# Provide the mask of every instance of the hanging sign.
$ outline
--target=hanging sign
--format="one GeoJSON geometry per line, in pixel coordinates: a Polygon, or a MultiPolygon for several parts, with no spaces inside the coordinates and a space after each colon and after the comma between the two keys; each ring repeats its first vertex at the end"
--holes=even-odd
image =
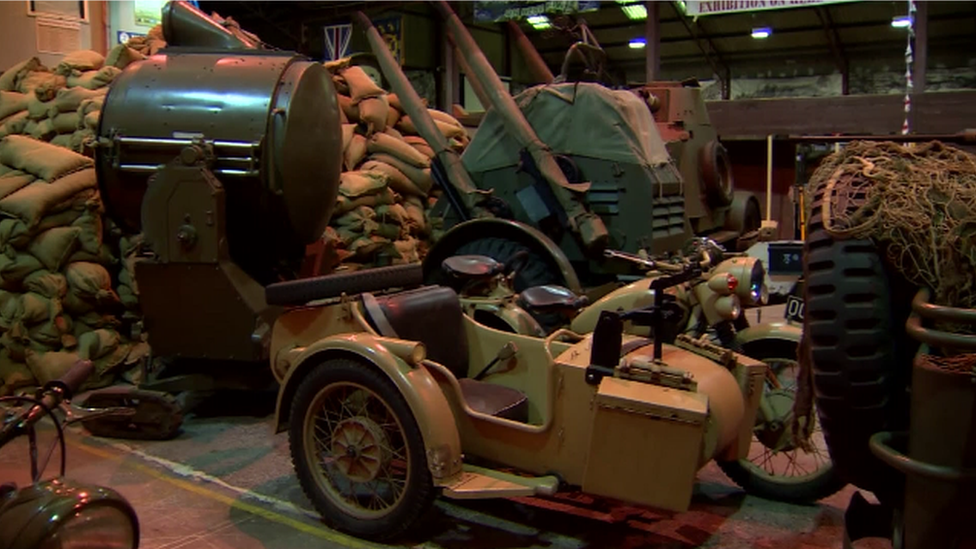
{"type": "Polygon", "coordinates": [[[166,2],[165,0],[135,0],[133,3],[133,22],[136,26],[145,27],[153,27],[160,24],[162,9],[166,2]]]}
{"type": "Polygon", "coordinates": [[[386,43],[397,62],[402,65],[403,61],[403,39],[402,16],[397,16],[381,19],[377,19],[373,21],[373,25],[386,43]]]}
{"type": "Polygon", "coordinates": [[[478,22],[500,22],[510,20],[524,19],[531,16],[546,14],[565,14],[589,12],[598,10],[600,6],[599,0],[553,1],[526,1],[504,0],[495,0],[491,1],[474,1],[474,20],[478,22]]]}
{"type": "Polygon", "coordinates": [[[352,31],[352,24],[340,24],[325,26],[325,56],[327,61],[335,61],[343,58],[348,54],[352,31]]]}
{"type": "Polygon", "coordinates": [[[683,3],[686,15],[696,17],[700,16],[782,9],[808,7],[829,4],[852,2],[858,0],[685,0],[683,3]]]}

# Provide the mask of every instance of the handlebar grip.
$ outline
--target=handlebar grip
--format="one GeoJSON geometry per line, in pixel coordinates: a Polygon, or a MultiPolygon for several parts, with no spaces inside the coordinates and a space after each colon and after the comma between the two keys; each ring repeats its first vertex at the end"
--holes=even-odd
{"type": "Polygon", "coordinates": [[[52,381],[49,385],[57,385],[64,391],[68,398],[78,391],[87,379],[91,376],[94,371],[94,364],[89,360],[82,360],[77,362],[64,374],[56,380],[52,381]]]}

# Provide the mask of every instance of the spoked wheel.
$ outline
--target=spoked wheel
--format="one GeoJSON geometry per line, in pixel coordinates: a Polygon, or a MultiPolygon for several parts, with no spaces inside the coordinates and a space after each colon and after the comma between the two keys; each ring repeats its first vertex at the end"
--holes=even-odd
{"type": "Polygon", "coordinates": [[[292,458],[301,486],[326,523],[338,529],[360,537],[378,540],[399,536],[415,524],[432,504],[434,493],[421,434],[408,406],[394,385],[381,373],[354,360],[334,359],[317,366],[302,383],[293,402],[290,419],[290,442],[292,458]]]}
{"type": "Polygon", "coordinates": [[[765,422],[758,418],[747,459],[718,463],[723,471],[736,483],[750,494],[767,499],[795,503],[808,503],[830,496],[845,486],[834,470],[816,412],[810,415],[815,422],[809,442],[809,448],[797,447],[792,441],[793,407],[797,389],[799,366],[796,357],[796,344],[784,341],[764,341],[758,345],[753,341],[744,354],[766,363],[769,368],[764,389],[765,404],[773,413],[774,420],[765,422]]]}

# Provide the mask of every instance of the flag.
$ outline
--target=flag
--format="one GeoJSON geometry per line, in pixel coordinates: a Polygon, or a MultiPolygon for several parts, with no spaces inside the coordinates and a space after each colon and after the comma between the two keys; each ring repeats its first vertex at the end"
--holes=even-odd
{"type": "Polygon", "coordinates": [[[340,24],[325,27],[325,31],[326,61],[334,61],[340,59],[346,56],[348,51],[352,32],[352,24],[340,24]]]}

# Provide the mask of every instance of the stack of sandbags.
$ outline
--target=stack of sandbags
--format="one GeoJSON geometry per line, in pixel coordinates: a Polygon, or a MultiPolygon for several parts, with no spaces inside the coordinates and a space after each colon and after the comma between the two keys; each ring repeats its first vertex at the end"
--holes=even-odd
{"type": "Polygon", "coordinates": [[[134,360],[129,354],[135,346],[117,332],[120,322],[115,315],[122,307],[120,297],[113,289],[109,269],[115,261],[103,240],[102,209],[92,160],[68,150],[23,136],[8,136],[0,140],[0,382],[0,394],[8,393],[24,385],[41,384],[58,377],[78,359],[92,359],[97,373],[89,383],[90,387],[108,384],[134,360]]]}
{"type": "MultiPolygon", "coordinates": [[[[430,165],[435,152],[417,132],[409,117],[405,115],[397,96],[384,91],[359,67],[350,65],[348,59],[324,64],[330,71],[336,88],[343,121],[343,172],[336,207],[324,238],[333,242],[342,262],[363,265],[420,262],[430,241],[432,228],[426,212],[439,196],[439,190],[434,188],[430,165]]],[[[456,150],[463,151],[470,140],[463,126],[452,115],[433,109],[427,109],[438,128],[456,150]]]]}
{"type": "Polygon", "coordinates": [[[0,75],[0,137],[7,135],[25,135],[85,154],[89,154],[96,135],[101,107],[109,85],[125,66],[144,57],[140,53],[124,45],[117,45],[106,58],[94,51],[85,50],[67,54],[54,70],[41,65],[37,58],[32,58],[17,65],[0,75]]]}
{"type": "Polygon", "coordinates": [[[142,36],[132,37],[125,45],[143,56],[149,56],[154,55],[160,50],[166,47],[167,44],[164,38],[161,24],[150,29],[146,36],[142,36]]]}

